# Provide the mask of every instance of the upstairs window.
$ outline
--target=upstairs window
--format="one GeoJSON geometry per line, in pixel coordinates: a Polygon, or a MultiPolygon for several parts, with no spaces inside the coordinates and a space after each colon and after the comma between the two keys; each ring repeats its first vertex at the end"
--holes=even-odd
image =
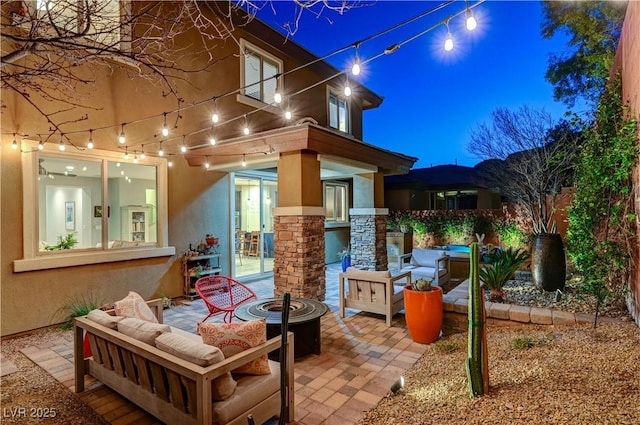
{"type": "Polygon", "coordinates": [[[347,99],[338,95],[334,92],[330,91],[328,96],[329,102],[328,106],[329,126],[343,132],[349,132],[349,108],[347,99]]]}
{"type": "Polygon", "coordinates": [[[274,98],[275,94],[280,88],[279,75],[282,73],[283,65],[282,61],[263,50],[258,48],[243,40],[241,41],[242,56],[242,84],[244,88],[244,95],[268,104],[274,103],[274,98]]]}
{"type": "Polygon", "coordinates": [[[51,34],[61,33],[63,37],[83,33],[88,19],[90,23],[90,28],[86,33],[86,38],[104,46],[128,51],[127,46],[121,43],[129,31],[129,24],[123,24],[122,16],[127,14],[130,5],[129,1],[107,0],[78,1],[74,0],[30,0],[27,4],[30,9],[35,8],[38,21],[42,23],[45,28],[50,27],[51,34]]]}

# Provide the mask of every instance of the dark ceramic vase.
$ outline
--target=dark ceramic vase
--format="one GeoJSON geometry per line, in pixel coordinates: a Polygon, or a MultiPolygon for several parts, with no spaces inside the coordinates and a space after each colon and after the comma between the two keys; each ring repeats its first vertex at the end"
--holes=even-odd
{"type": "Polygon", "coordinates": [[[561,235],[556,233],[543,233],[536,236],[532,252],[531,261],[531,265],[534,284],[546,291],[564,290],[566,275],[566,264],[564,248],[561,235]]]}

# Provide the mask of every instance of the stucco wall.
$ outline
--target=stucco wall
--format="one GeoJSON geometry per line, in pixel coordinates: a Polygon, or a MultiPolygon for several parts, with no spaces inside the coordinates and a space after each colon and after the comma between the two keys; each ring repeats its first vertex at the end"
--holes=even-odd
{"type": "MultiPolygon", "coordinates": [[[[160,295],[177,296],[182,295],[181,255],[191,243],[197,243],[207,233],[214,233],[220,237],[223,273],[230,273],[230,266],[229,175],[190,167],[179,154],[174,156],[174,166],[168,172],[168,244],[176,248],[176,256],[18,273],[13,273],[13,262],[23,257],[22,220],[32,211],[23,211],[21,153],[10,148],[12,137],[6,134],[1,137],[0,164],[0,270],[1,336],[59,323],[65,314],[59,309],[74,298],[90,295],[103,303],[112,302],[125,296],[129,290],[139,292],[145,299],[160,295]]],[[[60,122],[68,121],[65,131],[99,128],[125,122],[129,122],[176,109],[176,102],[163,94],[161,89],[131,75],[127,67],[114,61],[114,68],[86,71],[97,82],[86,88],[78,87],[74,94],[91,108],[59,113],[55,118],[60,122]],[[87,120],[76,120],[86,112],[87,120]]],[[[206,99],[240,87],[240,77],[237,45],[230,41],[217,44],[216,57],[224,58],[211,71],[188,74],[189,81],[176,83],[181,96],[190,101],[206,99]]],[[[3,132],[30,134],[47,133],[49,125],[33,108],[10,92],[2,91],[2,98],[7,107],[1,115],[3,132]]],[[[321,125],[325,125],[327,112],[326,101],[326,86],[320,86],[296,98],[297,116],[313,116],[321,125]]],[[[145,143],[145,151],[150,154],[158,149],[156,134],[162,125],[162,118],[130,124],[126,128],[128,142],[136,146],[145,143]]],[[[182,111],[175,134],[185,134],[201,128],[211,114],[205,107],[182,111]]],[[[285,88],[291,91],[305,87],[321,79],[311,71],[306,69],[285,77],[285,88]]],[[[121,129],[117,126],[92,134],[97,148],[118,151],[117,138],[121,129]]],[[[250,116],[254,132],[285,125],[271,113],[261,112],[250,116]]],[[[228,116],[237,116],[255,109],[230,96],[220,100],[218,106],[228,116]]],[[[278,55],[278,50],[264,45],[259,39],[238,28],[236,36],[249,38],[252,42],[278,55]]],[[[361,118],[356,116],[352,122],[354,136],[361,137],[361,118]]],[[[76,145],[84,146],[88,134],[70,135],[76,145]]],[[[207,133],[188,140],[189,145],[206,143],[207,133]]],[[[65,105],[43,102],[48,111],[63,110],[65,105]]],[[[164,148],[175,153],[180,142],[175,140],[171,143],[165,143],[164,148]]],[[[295,60],[284,57],[286,70],[301,64],[295,60]]],[[[204,54],[193,62],[194,69],[200,67],[208,58],[204,54]]],[[[233,127],[216,135],[221,138],[238,131],[233,127]]],[[[353,114],[358,115],[361,107],[353,100],[353,114]]],[[[175,116],[169,116],[169,122],[175,122],[175,116]]]]}

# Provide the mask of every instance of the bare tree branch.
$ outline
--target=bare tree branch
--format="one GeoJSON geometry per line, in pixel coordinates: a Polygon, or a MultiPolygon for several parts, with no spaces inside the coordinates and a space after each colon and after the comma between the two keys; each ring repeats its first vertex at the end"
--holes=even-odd
{"type": "Polygon", "coordinates": [[[569,184],[575,150],[578,142],[578,135],[567,121],[556,124],[551,116],[543,110],[535,110],[525,106],[515,111],[504,108],[498,108],[491,113],[491,123],[480,123],[472,133],[468,149],[476,157],[487,160],[481,167],[487,179],[500,188],[502,193],[509,201],[519,204],[528,216],[536,233],[555,232],[555,224],[550,221],[554,207],[552,197],[546,196],[558,194],[562,187],[569,184]]]}

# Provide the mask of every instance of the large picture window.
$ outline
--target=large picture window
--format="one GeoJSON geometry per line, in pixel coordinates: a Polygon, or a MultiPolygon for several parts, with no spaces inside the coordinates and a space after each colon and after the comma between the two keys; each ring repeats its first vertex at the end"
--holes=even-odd
{"type": "Polygon", "coordinates": [[[17,261],[19,271],[51,268],[50,263],[60,267],[68,265],[86,264],[123,259],[151,257],[170,254],[176,250],[163,250],[167,242],[166,163],[165,159],[148,157],[139,163],[124,160],[118,153],[94,150],[88,153],[59,152],[53,149],[40,152],[36,151],[23,154],[24,187],[23,206],[25,212],[24,227],[24,260],[17,261]],[[139,251],[132,256],[119,254],[110,258],[105,252],[123,252],[139,251]],[[47,267],[39,267],[38,260],[49,261],[47,267]],[[50,262],[58,256],[67,260],[50,262]],[[72,255],[81,255],[73,260],[68,260],[72,255]]]}

